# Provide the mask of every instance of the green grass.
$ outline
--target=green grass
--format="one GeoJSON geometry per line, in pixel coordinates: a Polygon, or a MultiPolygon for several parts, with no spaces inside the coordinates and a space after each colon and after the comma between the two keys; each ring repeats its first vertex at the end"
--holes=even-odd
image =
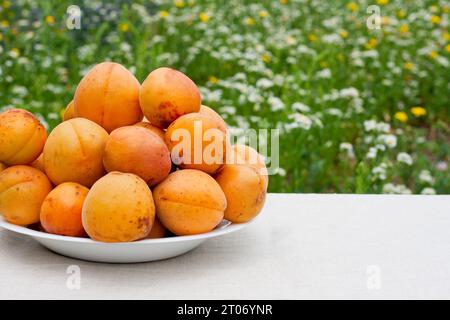
{"type": "Polygon", "coordinates": [[[204,103],[218,110],[232,127],[267,128],[281,128],[280,147],[280,173],[270,177],[270,192],[335,192],[342,193],[423,192],[450,193],[450,182],[448,165],[450,156],[449,87],[450,38],[448,25],[450,6],[442,1],[390,1],[380,7],[383,18],[380,30],[369,30],[366,25],[368,1],[358,1],[349,5],[349,1],[290,0],[283,4],[278,1],[240,1],[236,0],[160,1],[150,4],[146,1],[116,1],[111,4],[103,4],[99,1],[78,1],[83,13],[80,30],[67,30],[66,24],[68,1],[19,1],[2,1],[0,16],[0,108],[21,107],[40,115],[52,129],[60,120],[60,112],[72,98],[77,84],[85,72],[94,64],[107,60],[123,63],[142,82],[150,71],[160,66],[171,66],[184,72],[200,86],[204,103]],[[412,159],[411,165],[397,160],[399,153],[407,153],[412,159]],[[416,117],[410,109],[416,105],[425,109],[426,114],[416,117]],[[397,112],[405,112],[409,120],[403,122],[394,117],[397,112]],[[388,145],[395,138],[395,145],[388,145]]]}

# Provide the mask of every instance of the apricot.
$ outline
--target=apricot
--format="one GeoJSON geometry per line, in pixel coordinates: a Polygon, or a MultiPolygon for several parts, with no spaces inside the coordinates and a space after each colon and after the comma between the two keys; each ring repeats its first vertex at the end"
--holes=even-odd
{"type": "Polygon", "coordinates": [[[8,167],[4,164],[0,162],[0,172],[1,172],[7,168],[8,167]]]}
{"type": "Polygon", "coordinates": [[[170,172],[172,164],[169,151],[163,140],[158,136],[149,130],[141,127],[133,126],[127,126],[114,130],[111,134],[107,142],[104,153],[103,161],[105,169],[109,172],[117,171],[136,174],[150,185],[154,185],[160,182],[166,178],[170,172]]]}
{"type": "Polygon", "coordinates": [[[58,125],[49,136],[44,148],[44,166],[46,174],[56,186],[64,182],[76,182],[89,188],[96,181],[106,173],[103,167],[103,155],[105,146],[108,139],[108,134],[104,129],[92,121],[82,118],[74,118],[58,125]]]}
{"type": "Polygon", "coordinates": [[[259,174],[263,176],[266,182],[266,189],[268,184],[268,172],[263,158],[256,150],[251,147],[244,145],[237,144],[231,147],[232,152],[228,154],[233,153],[233,158],[231,159],[231,163],[238,164],[244,164],[252,167],[256,169],[259,174]]]}
{"type": "Polygon", "coordinates": [[[74,116],[86,118],[102,126],[108,133],[120,127],[134,124],[142,120],[143,115],[139,103],[139,90],[140,86],[139,82],[132,73],[119,64],[110,62],[103,62],[93,67],[83,78],[80,82],[76,90],[74,100],[74,116]]]}
{"type": "Polygon", "coordinates": [[[40,218],[41,224],[45,231],[52,234],[77,237],[82,237],[86,234],[83,227],[81,218],[83,203],[89,191],[89,189],[79,184],[68,182],[59,185],[48,194],[42,205],[40,213],[40,218]]]}
{"type": "Polygon", "coordinates": [[[45,173],[44,160],[43,153],[41,153],[41,154],[35,161],[30,164],[30,166],[41,171],[41,172],[45,173]]]}
{"type": "Polygon", "coordinates": [[[67,106],[64,112],[63,117],[63,121],[66,121],[75,118],[74,101],[73,99],[67,106]]]}
{"type": "Polygon", "coordinates": [[[165,139],[165,132],[164,130],[152,125],[148,122],[143,121],[136,124],[134,125],[136,126],[145,128],[149,130],[157,135],[164,141],[165,139]]]}
{"type": "Polygon", "coordinates": [[[151,191],[145,182],[140,178],[133,174],[115,172],[111,172],[96,182],[89,192],[84,204],[82,211],[82,223],[87,233],[93,240],[105,242],[123,242],[134,241],[146,237],[152,228],[155,217],[155,207],[151,191]]]}
{"type": "Polygon", "coordinates": [[[154,196],[157,215],[163,225],[174,234],[179,235],[191,235],[205,233],[211,231],[222,221],[227,204],[225,196],[218,183],[210,176],[202,171],[187,169],[174,172],[165,180],[154,189],[154,196]]]}
{"type": "Polygon", "coordinates": [[[27,111],[22,109],[10,109],[0,114],[0,161],[9,166],[13,165],[28,164],[34,161],[41,153],[45,143],[47,136],[45,128],[34,115],[27,111]]]}
{"type": "Polygon", "coordinates": [[[259,173],[257,169],[251,166],[232,164],[226,164],[215,177],[226,197],[228,205],[224,214],[224,218],[234,223],[242,223],[250,221],[260,213],[265,203],[267,183],[264,177],[259,173]]]}
{"type": "MultiPolygon", "coordinates": [[[[260,169],[265,167],[265,163],[263,158],[256,150],[249,146],[241,144],[236,144],[231,147],[231,148],[234,153],[234,160],[236,164],[245,164],[253,166],[258,169],[260,169]]],[[[262,172],[264,171],[263,169],[262,172]]]]}
{"type": "Polygon", "coordinates": [[[155,220],[151,230],[147,237],[143,238],[146,239],[153,239],[164,238],[167,230],[159,220],[156,216],[155,219],[155,220]]]}
{"type": "Polygon", "coordinates": [[[10,223],[18,225],[25,226],[39,222],[39,214],[41,206],[45,198],[52,189],[52,186],[48,178],[40,171],[31,167],[22,165],[18,165],[7,168],[0,173],[0,214],[10,223]]]}
{"type": "Polygon", "coordinates": [[[203,171],[209,174],[213,174],[222,166],[225,161],[228,140],[226,134],[220,130],[218,124],[208,116],[198,113],[190,113],[179,118],[172,123],[167,130],[165,136],[165,141],[171,152],[172,161],[181,168],[186,169],[195,169],[203,171]]]}
{"type": "Polygon", "coordinates": [[[222,131],[226,133],[228,128],[228,127],[225,121],[224,120],[216,111],[209,107],[204,105],[202,105],[199,112],[201,114],[208,116],[216,122],[218,128],[222,131]]]}
{"type": "Polygon", "coordinates": [[[191,79],[179,71],[163,67],[155,70],[151,72],[143,83],[140,89],[139,96],[140,104],[145,117],[154,125],[161,128],[166,128],[175,120],[182,115],[199,111],[201,104],[201,98],[199,89],[191,79]]]}

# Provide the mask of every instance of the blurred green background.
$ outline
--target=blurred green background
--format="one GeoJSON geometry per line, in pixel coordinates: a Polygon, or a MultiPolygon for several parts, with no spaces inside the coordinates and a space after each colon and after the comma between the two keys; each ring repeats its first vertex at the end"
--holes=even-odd
{"type": "Polygon", "coordinates": [[[107,60],[123,63],[142,82],[150,71],[160,66],[170,66],[184,72],[200,86],[204,103],[219,111],[232,128],[280,128],[280,171],[270,178],[269,192],[401,193],[448,194],[450,190],[449,160],[450,148],[449,94],[450,90],[450,40],[449,25],[450,5],[448,1],[396,1],[388,0],[360,1],[281,0],[266,1],[205,0],[145,1],[0,1],[0,109],[19,107],[33,111],[50,129],[61,121],[61,112],[72,99],[77,83],[94,64],[107,60]],[[74,13],[67,8],[76,4],[81,10],[80,29],[69,29],[66,22],[74,13]]]}

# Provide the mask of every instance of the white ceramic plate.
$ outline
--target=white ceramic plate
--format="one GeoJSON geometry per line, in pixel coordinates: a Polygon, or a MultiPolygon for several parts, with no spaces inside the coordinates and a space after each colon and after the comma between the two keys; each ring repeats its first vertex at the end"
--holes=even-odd
{"type": "Polygon", "coordinates": [[[70,257],[89,261],[113,263],[133,263],[155,261],[175,257],[191,251],[208,239],[225,235],[243,228],[250,223],[238,224],[233,224],[225,220],[214,230],[208,233],[191,236],[181,236],[158,239],[143,240],[134,242],[122,243],[104,243],[85,238],[69,237],[50,234],[15,225],[6,222],[0,216],[0,226],[13,232],[31,237],[47,248],[54,252],[70,257]]]}

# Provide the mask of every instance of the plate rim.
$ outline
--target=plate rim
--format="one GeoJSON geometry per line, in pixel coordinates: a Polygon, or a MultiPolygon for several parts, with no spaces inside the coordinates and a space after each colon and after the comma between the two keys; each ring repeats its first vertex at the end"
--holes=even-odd
{"type": "Polygon", "coordinates": [[[13,232],[35,238],[60,241],[75,243],[96,244],[114,246],[153,244],[157,244],[181,242],[206,239],[215,237],[230,233],[241,229],[249,225],[252,221],[244,223],[232,223],[226,219],[226,225],[206,233],[194,235],[178,236],[164,238],[140,240],[129,242],[111,242],[113,243],[96,241],[89,238],[85,238],[66,236],[52,234],[27,228],[27,227],[12,224],[6,221],[4,217],[0,216],[0,227],[13,232]]]}

